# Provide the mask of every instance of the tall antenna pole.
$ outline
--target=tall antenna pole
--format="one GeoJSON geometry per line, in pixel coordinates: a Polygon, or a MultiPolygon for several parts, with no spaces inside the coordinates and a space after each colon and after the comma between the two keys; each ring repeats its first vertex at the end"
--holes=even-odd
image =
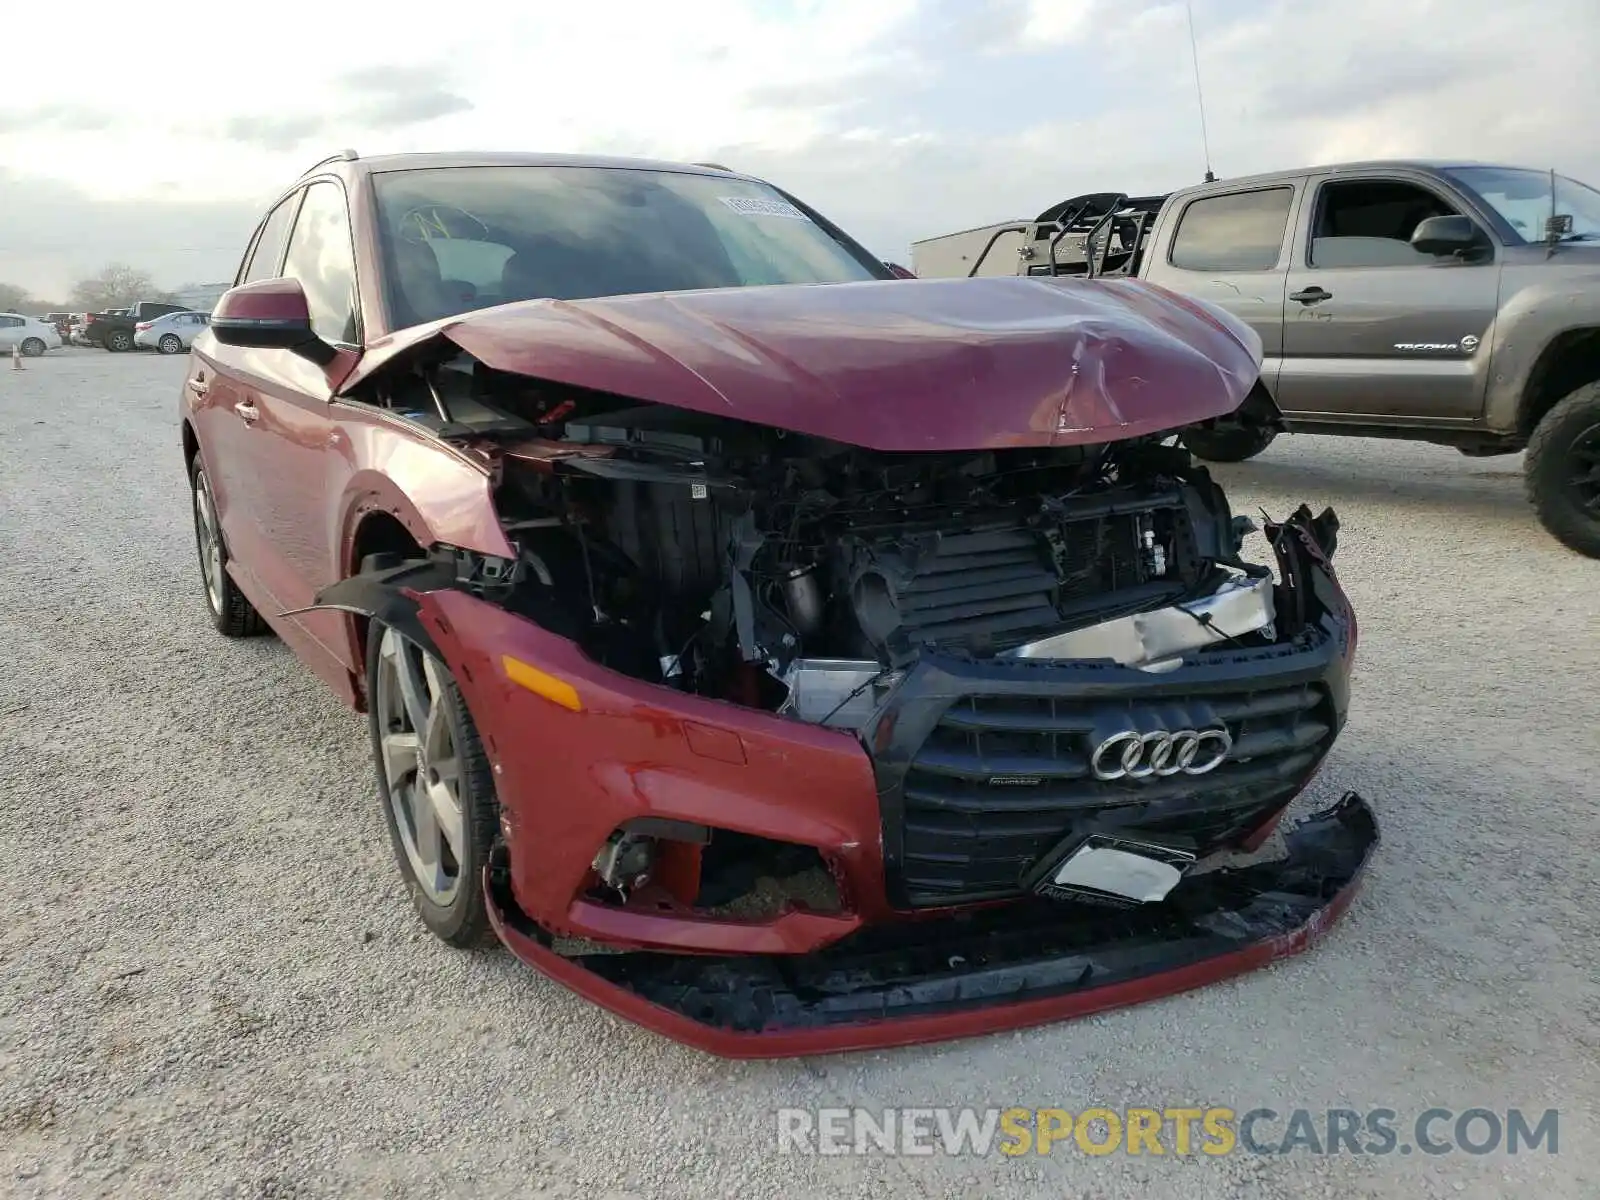
{"type": "Polygon", "coordinates": [[[1192,0],[1185,0],[1190,44],[1202,137],[1203,152],[1205,161],[1205,183],[1214,182],[1215,177],[1212,171],[1204,101],[1199,68],[1197,46],[1194,25],[1192,0]]]}

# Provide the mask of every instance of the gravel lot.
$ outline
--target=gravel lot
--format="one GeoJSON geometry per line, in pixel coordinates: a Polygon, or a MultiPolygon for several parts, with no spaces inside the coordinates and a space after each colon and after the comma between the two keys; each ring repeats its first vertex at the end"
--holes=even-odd
{"type": "Polygon", "coordinates": [[[1386,841],[1351,916],[1309,955],[1201,992],[1076,1023],[906,1051],[769,1064],[717,1061],[620,1022],[497,952],[460,954],[424,936],[402,893],[373,796],[364,726],[272,639],[230,644],[211,632],[203,611],[175,425],[183,360],[73,349],[0,372],[0,625],[8,668],[0,674],[0,835],[12,891],[0,937],[0,1192],[13,1195],[547,1195],[569,1197],[1205,1197],[1600,1196],[1600,939],[1595,935],[1595,848],[1600,845],[1600,566],[1563,551],[1539,530],[1520,496],[1520,459],[1470,460],[1441,447],[1286,438],[1256,462],[1220,470],[1239,511],[1333,502],[1345,522],[1339,562],[1364,624],[1351,722],[1308,801],[1320,805],[1355,786],[1377,807],[1386,841]],[[1427,1107],[1561,1109],[1559,1155],[1089,1158],[1067,1145],[1046,1159],[816,1158],[776,1154],[773,1110],[780,1105],[1172,1106],[1188,1102],[1246,1108],[1392,1107],[1405,1123],[1427,1107]]]}

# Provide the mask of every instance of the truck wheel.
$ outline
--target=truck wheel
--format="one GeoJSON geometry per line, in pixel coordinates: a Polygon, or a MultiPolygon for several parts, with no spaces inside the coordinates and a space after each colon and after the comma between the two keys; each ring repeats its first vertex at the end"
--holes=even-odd
{"type": "Polygon", "coordinates": [[[113,352],[124,352],[132,349],[133,343],[132,335],[124,330],[115,330],[108,334],[105,341],[106,349],[113,352]]]}
{"type": "Polygon", "coordinates": [[[1529,440],[1525,464],[1526,492],[1542,524],[1553,536],[1575,552],[1600,559],[1600,381],[1583,386],[1555,405],[1542,419],[1529,440]]]}
{"type": "Polygon", "coordinates": [[[1276,430],[1249,426],[1235,426],[1230,428],[1207,430],[1190,430],[1183,433],[1180,440],[1196,456],[1207,461],[1227,463],[1245,461],[1263,452],[1276,439],[1276,430]]]}
{"type": "Polygon", "coordinates": [[[371,739],[383,813],[401,873],[420,918],[435,935],[452,946],[470,948],[489,942],[491,930],[481,881],[500,824],[491,766],[469,711],[447,666],[396,630],[373,620],[369,626],[366,652],[371,739]]]}

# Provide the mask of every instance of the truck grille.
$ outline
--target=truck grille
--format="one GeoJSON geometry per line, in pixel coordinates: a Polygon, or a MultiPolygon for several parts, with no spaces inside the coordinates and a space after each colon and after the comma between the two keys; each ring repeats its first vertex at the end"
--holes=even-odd
{"type": "Polygon", "coordinates": [[[1201,855],[1244,833],[1291,798],[1331,743],[1336,723],[1326,689],[1317,682],[1247,691],[1208,692],[1196,698],[1211,719],[1225,724],[1234,742],[1225,762],[1206,775],[1105,781],[1096,779],[1089,765],[1096,737],[1108,727],[1156,720],[1156,728],[1180,728],[1186,718],[1173,712],[1187,701],[1114,701],[1077,697],[967,694],[950,705],[915,754],[904,777],[900,812],[903,823],[899,869],[905,896],[916,907],[1016,896],[1024,872],[1088,818],[1112,816],[1123,832],[1193,839],[1201,855]]]}

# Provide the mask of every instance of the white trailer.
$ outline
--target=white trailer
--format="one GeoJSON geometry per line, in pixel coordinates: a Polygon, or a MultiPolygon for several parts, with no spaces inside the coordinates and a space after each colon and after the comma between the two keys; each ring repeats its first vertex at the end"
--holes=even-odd
{"type": "Polygon", "coordinates": [[[979,227],[921,240],[912,244],[912,270],[920,278],[967,277],[983,255],[978,276],[1014,275],[1029,222],[1019,220],[979,227]],[[985,256],[984,251],[992,240],[993,245],[985,256]]]}

